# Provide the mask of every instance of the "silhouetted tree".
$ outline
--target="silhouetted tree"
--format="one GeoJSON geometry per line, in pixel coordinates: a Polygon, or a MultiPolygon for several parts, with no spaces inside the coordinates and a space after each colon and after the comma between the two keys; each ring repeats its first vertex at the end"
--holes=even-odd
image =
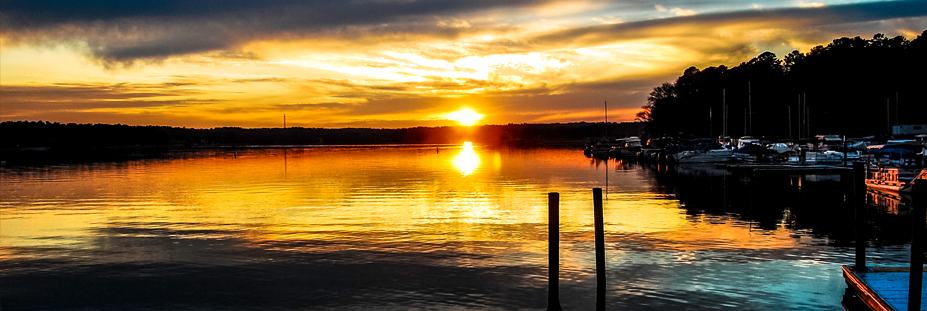
{"type": "Polygon", "coordinates": [[[774,138],[798,138],[800,118],[808,120],[804,135],[827,134],[845,134],[859,136],[888,134],[890,124],[927,124],[927,94],[922,89],[927,83],[922,72],[927,72],[926,30],[911,42],[900,36],[890,38],[878,33],[869,40],[858,37],[836,39],[826,46],[816,46],[807,53],[793,51],[780,61],[773,52],[765,52],[748,61],[729,69],[723,66],[711,67],[701,70],[691,66],[673,83],[666,83],[655,88],[637,119],[650,122],[650,133],[657,135],[682,136],[721,136],[726,123],[729,136],[753,135],[774,138]],[[726,106],[727,120],[723,119],[726,106]]]}

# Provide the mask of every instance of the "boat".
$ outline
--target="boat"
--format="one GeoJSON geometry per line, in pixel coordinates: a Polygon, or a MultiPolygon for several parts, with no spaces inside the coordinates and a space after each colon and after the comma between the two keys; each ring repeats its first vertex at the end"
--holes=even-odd
{"type": "Polygon", "coordinates": [[[843,161],[851,162],[860,160],[860,154],[855,151],[845,152],[847,153],[831,150],[824,150],[822,151],[810,151],[806,152],[805,157],[804,164],[839,164],[845,162],[843,161]]]}
{"type": "Polygon", "coordinates": [[[611,152],[610,156],[617,158],[637,158],[641,150],[641,140],[638,136],[625,137],[627,138],[616,139],[614,142],[614,147],[611,152]]]}
{"type": "Polygon", "coordinates": [[[673,147],[675,141],[671,138],[657,138],[648,140],[646,145],[642,145],[637,158],[647,160],[654,161],[658,161],[661,155],[665,155],[667,149],[673,147]]]}
{"type": "Polygon", "coordinates": [[[885,144],[880,146],[870,146],[870,152],[873,156],[873,160],[878,163],[885,165],[908,167],[922,167],[926,164],[924,159],[927,154],[927,146],[917,142],[908,142],[890,141],[885,144]]]}
{"type": "Polygon", "coordinates": [[[733,149],[726,148],[722,143],[717,140],[709,139],[694,139],[681,146],[686,149],[678,151],[675,156],[675,161],[679,163],[721,163],[730,161],[732,159],[733,149]]]}
{"type": "Polygon", "coordinates": [[[873,170],[868,170],[866,176],[865,182],[868,188],[880,191],[897,194],[913,192],[913,181],[918,178],[927,179],[927,170],[921,170],[917,173],[913,170],[902,169],[897,167],[883,167],[873,170]]]}
{"type": "Polygon", "coordinates": [[[816,149],[823,150],[837,150],[841,148],[846,143],[843,136],[830,134],[828,135],[817,135],[813,138],[816,142],[816,149]]]}
{"type": "Polygon", "coordinates": [[[584,154],[589,157],[606,158],[613,157],[614,148],[616,145],[616,143],[608,138],[608,125],[607,102],[605,102],[605,140],[593,141],[586,145],[584,149],[584,154]]]}
{"type": "Polygon", "coordinates": [[[586,156],[606,158],[609,157],[613,149],[614,145],[610,142],[606,140],[599,140],[585,145],[584,152],[586,156]]]}
{"type": "Polygon", "coordinates": [[[849,141],[844,140],[843,136],[837,135],[817,135],[812,141],[803,143],[796,151],[790,151],[787,163],[792,164],[823,165],[835,165],[862,160],[860,149],[865,149],[866,144],[855,143],[851,146],[849,141]]]}
{"type": "Polygon", "coordinates": [[[737,161],[752,163],[761,163],[780,162],[782,157],[778,152],[769,149],[757,144],[751,144],[743,146],[744,147],[732,151],[732,158],[737,161]]]}
{"type": "Polygon", "coordinates": [[[721,148],[723,149],[697,150],[689,150],[678,152],[676,155],[676,161],[679,163],[721,163],[730,161],[732,158],[733,150],[721,148]]]}
{"type": "Polygon", "coordinates": [[[750,145],[757,144],[761,144],[761,141],[751,136],[744,136],[737,139],[736,140],[736,145],[733,149],[740,149],[750,145]]]}

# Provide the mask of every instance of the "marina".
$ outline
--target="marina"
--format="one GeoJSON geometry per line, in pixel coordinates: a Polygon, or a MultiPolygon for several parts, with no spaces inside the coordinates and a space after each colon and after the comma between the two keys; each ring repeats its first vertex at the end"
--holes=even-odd
{"type": "MultiPolygon", "coordinates": [[[[806,151],[799,148],[800,157],[779,156],[780,153],[797,152],[785,144],[767,144],[768,150],[751,137],[739,141],[737,149],[728,149],[722,140],[701,142],[697,147],[667,148],[655,146],[642,148],[648,153],[642,153],[640,159],[671,163],[682,167],[696,163],[715,163],[716,168],[726,170],[738,176],[768,176],[772,175],[802,176],[837,175],[847,187],[846,192],[852,207],[856,209],[853,221],[856,225],[854,241],[856,252],[856,264],[841,266],[847,289],[842,306],[847,310],[893,311],[898,310],[925,310],[927,295],[923,290],[924,286],[924,233],[927,222],[925,215],[927,196],[927,169],[924,169],[925,144],[908,142],[904,147],[909,157],[879,157],[879,153],[868,155],[865,162],[861,160],[859,152],[853,152],[851,157],[845,149],[842,153],[825,149],[821,151],[806,151]],[[907,212],[912,215],[912,240],[910,248],[910,266],[866,266],[867,243],[865,229],[870,223],[865,216],[867,204],[873,204],[890,213],[898,215],[905,199],[915,202],[907,212]],[[674,149],[675,155],[653,156],[674,149]],[[915,188],[918,181],[921,188],[915,188]]],[[[832,145],[831,141],[843,141],[846,147],[846,139],[820,136],[821,146],[832,145]]]]}

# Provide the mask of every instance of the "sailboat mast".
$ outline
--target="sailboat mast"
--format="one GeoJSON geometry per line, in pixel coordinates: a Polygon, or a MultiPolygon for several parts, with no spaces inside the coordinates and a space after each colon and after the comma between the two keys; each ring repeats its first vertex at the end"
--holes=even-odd
{"type": "Polygon", "coordinates": [[[723,123],[723,128],[722,135],[724,136],[728,136],[728,108],[726,104],[726,89],[723,88],[722,91],[723,123]]]}
{"type": "Polygon", "coordinates": [[[749,81],[748,82],[748,101],[749,121],[749,128],[748,135],[752,135],[752,102],[751,85],[749,81]]]}
{"type": "Polygon", "coordinates": [[[886,98],[886,121],[888,134],[891,135],[892,133],[891,129],[890,116],[890,99],[888,98],[886,98]]]}
{"type": "Polygon", "coordinates": [[[809,110],[807,104],[807,98],[806,93],[802,93],[802,124],[801,128],[800,137],[810,138],[808,128],[808,116],[809,110]]]}
{"type": "Polygon", "coordinates": [[[608,138],[608,132],[607,125],[608,127],[607,110],[607,101],[604,102],[605,110],[605,135],[606,141],[608,138]]]}
{"type": "Polygon", "coordinates": [[[802,110],[803,112],[802,103],[802,95],[800,92],[797,97],[798,97],[797,106],[797,110],[796,123],[798,123],[797,130],[797,138],[801,140],[802,134],[802,110]]]}

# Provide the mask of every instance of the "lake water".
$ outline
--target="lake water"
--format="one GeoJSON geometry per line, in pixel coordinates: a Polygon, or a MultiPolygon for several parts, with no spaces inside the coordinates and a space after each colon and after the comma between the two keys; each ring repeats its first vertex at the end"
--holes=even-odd
{"type": "MultiPolygon", "coordinates": [[[[605,188],[607,200],[604,204],[608,307],[613,310],[840,310],[846,288],[839,266],[853,263],[853,212],[844,200],[844,185],[837,176],[742,176],[709,166],[674,167],[589,159],[576,149],[520,149],[446,146],[368,146],[206,150],[157,159],[124,162],[0,168],[0,305],[5,310],[46,309],[158,309],[465,310],[544,310],[547,305],[547,193],[561,193],[561,304],[565,310],[593,310],[596,304],[592,187],[605,188]]],[[[868,209],[872,232],[868,262],[875,264],[906,264],[909,259],[910,218],[903,203],[868,209]]]]}

